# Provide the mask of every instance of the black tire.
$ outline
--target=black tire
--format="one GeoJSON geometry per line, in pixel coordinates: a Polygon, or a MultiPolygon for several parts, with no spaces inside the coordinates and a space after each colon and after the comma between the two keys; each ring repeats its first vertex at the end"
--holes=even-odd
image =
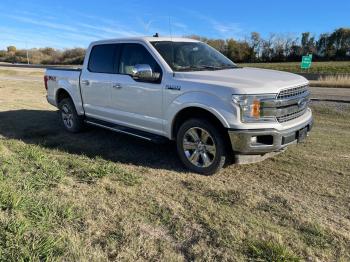
{"type": "Polygon", "coordinates": [[[181,125],[177,133],[176,141],[177,149],[180,158],[184,165],[189,169],[194,172],[205,175],[212,175],[218,172],[224,165],[226,161],[228,153],[227,152],[225,142],[225,138],[220,128],[217,127],[206,119],[194,118],[186,121],[181,125]],[[203,147],[203,142],[201,147],[197,144],[202,142],[196,142],[188,141],[188,137],[192,138],[194,136],[190,135],[192,131],[199,132],[199,137],[203,131],[204,135],[206,131],[210,136],[207,141],[208,145],[204,145],[204,150],[203,147]],[[198,162],[197,164],[201,165],[201,161],[203,166],[198,166],[190,161],[190,160],[195,152],[201,152],[198,158],[198,162]],[[210,165],[205,166],[204,162],[204,158],[201,154],[206,154],[206,159],[210,158],[210,165]],[[215,145],[215,155],[205,149],[213,145],[215,145]],[[196,143],[196,149],[192,149],[186,150],[184,147],[184,143],[185,143],[192,147],[196,143]]]}
{"type": "Polygon", "coordinates": [[[84,121],[83,117],[78,115],[74,104],[71,98],[65,98],[60,101],[60,102],[58,106],[59,108],[59,116],[62,124],[65,129],[69,132],[73,133],[77,133],[83,130],[84,128],[84,121]],[[67,119],[68,114],[69,116],[69,122],[67,119]]]}

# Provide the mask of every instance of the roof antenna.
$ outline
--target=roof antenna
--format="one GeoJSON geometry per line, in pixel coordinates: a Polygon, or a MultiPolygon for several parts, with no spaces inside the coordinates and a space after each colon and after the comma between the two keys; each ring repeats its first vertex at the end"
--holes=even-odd
{"type": "Polygon", "coordinates": [[[169,29],[171,40],[172,41],[173,36],[172,33],[172,29],[171,18],[169,15],[169,29]]]}
{"type": "MultiPolygon", "coordinates": [[[[169,14],[169,29],[171,41],[172,53],[173,65],[175,61],[174,46],[173,38],[172,29],[171,18],[169,14]]],[[[173,71],[173,77],[175,77],[175,71],[173,71]]]]}
{"type": "Polygon", "coordinates": [[[152,36],[155,37],[159,37],[159,33],[156,33],[152,36]]]}

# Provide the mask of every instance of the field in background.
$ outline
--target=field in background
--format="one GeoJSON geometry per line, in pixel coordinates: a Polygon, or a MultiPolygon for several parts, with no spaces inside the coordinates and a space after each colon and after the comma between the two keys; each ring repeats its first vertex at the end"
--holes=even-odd
{"type": "Polygon", "coordinates": [[[336,61],[332,62],[313,62],[312,67],[308,70],[300,70],[300,62],[273,63],[252,63],[240,64],[240,66],[254,67],[285,71],[296,73],[302,73],[300,72],[308,73],[306,72],[313,73],[335,73],[350,74],[350,61],[336,61]]]}
{"type": "Polygon", "coordinates": [[[44,75],[44,71],[45,69],[34,68],[16,67],[0,67],[0,77],[43,77],[44,75]]]}
{"type": "Polygon", "coordinates": [[[59,259],[72,261],[131,260],[141,259],[171,261],[194,260],[236,260],[311,261],[350,261],[350,208],[349,204],[350,162],[350,107],[342,104],[313,104],[316,123],[313,131],[306,143],[290,147],[285,153],[261,163],[242,166],[230,166],[217,176],[207,177],[185,172],[177,158],[173,144],[156,145],[101,129],[89,128],[86,132],[75,135],[65,133],[58,123],[56,110],[47,104],[42,79],[34,73],[16,75],[9,79],[0,71],[0,259],[6,261],[59,259]],[[29,78],[20,81],[16,77],[29,78]]]}
{"type": "Polygon", "coordinates": [[[348,75],[328,76],[323,77],[321,76],[318,80],[314,80],[310,81],[310,86],[319,87],[326,87],[345,88],[350,88],[350,74],[348,75]]]}

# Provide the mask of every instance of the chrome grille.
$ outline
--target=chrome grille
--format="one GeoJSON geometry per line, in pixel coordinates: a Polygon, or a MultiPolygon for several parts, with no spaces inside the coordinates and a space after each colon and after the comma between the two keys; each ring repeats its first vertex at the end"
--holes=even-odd
{"type": "Polygon", "coordinates": [[[308,85],[303,85],[305,86],[301,86],[293,88],[287,89],[280,91],[279,95],[278,95],[277,99],[282,99],[289,98],[301,95],[307,92],[308,92],[308,85]]]}
{"type": "Polygon", "coordinates": [[[282,123],[285,122],[295,119],[301,116],[306,112],[307,108],[304,108],[304,109],[291,113],[284,115],[280,117],[277,117],[278,122],[282,123]]]}
{"type": "Polygon", "coordinates": [[[277,121],[281,123],[289,121],[297,118],[303,115],[307,110],[309,99],[310,93],[308,89],[308,85],[300,86],[283,90],[278,94],[277,99],[282,102],[281,107],[277,107],[277,111],[279,108],[284,113],[281,115],[276,115],[277,121]]]}

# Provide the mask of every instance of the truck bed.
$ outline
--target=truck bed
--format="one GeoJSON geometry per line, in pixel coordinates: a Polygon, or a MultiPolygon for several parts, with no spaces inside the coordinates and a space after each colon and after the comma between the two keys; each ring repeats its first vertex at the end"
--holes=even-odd
{"type": "Polygon", "coordinates": [[[80,81],[81,69],[77,68],[68,68],[70,67],[64,68],[50,67],[46,69],[45,74],[48,78],[47,86],[48,86],[47,94],[47,98],[49,103],[57,107],[56,99],[59,92],[63,89],[68,92],[74,103],[76,107],[79,115],[84,113],[82,106],[82,100],[80,90],[80,81]]]}

